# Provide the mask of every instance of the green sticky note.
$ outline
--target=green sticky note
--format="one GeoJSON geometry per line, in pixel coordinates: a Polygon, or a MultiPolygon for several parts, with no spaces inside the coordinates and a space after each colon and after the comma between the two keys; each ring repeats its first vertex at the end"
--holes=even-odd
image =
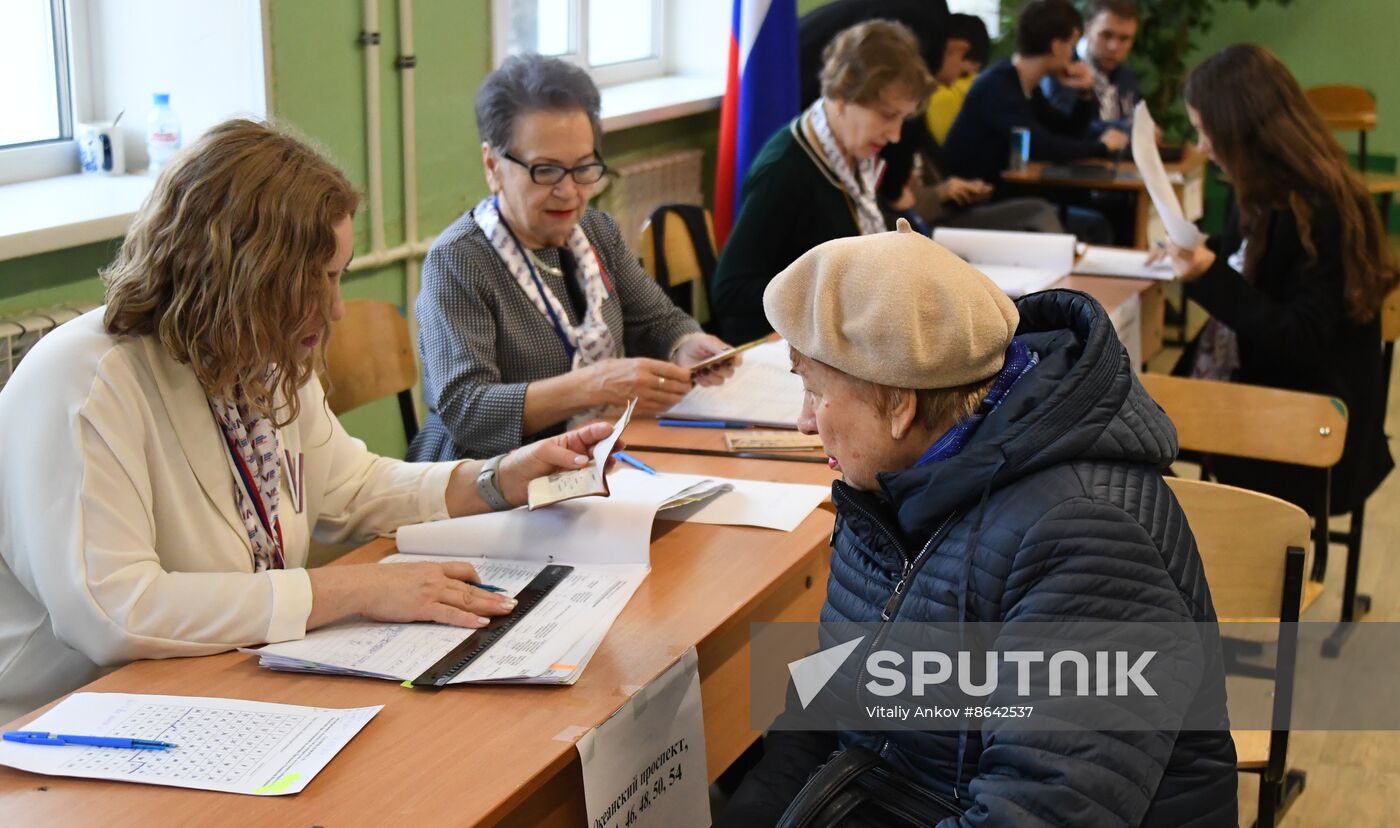
{"type": "Polygon", "coordinates": [[[288,773],[279,779],[269,784],[256,789],[252,792],[255,794],[281,794],[286,792],[291,786],[302,778],[301,773],[288,773]]]}

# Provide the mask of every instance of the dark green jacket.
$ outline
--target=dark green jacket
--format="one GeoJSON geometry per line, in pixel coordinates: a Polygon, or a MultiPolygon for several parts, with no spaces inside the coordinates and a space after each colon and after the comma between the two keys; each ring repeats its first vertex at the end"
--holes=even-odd
{"type": "Polygon", "coordinates": [[[734,345],[761,337],[772,331],[762,308],[762,295],[770,280],[808,249],[834,238],[859,235],[860,231],[846,194],[828,179],[793,136],[789,125],[774,134],[758,155],[745,178],[742,206],[719,260],[710,290],[711,313],[719,322],[719,336],[734,345]]]}

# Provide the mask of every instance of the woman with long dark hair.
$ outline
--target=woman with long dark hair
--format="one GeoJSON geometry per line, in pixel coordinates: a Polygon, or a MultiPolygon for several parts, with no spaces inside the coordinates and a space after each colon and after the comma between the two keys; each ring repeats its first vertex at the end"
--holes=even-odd
{"type": "MultiPolygon", "coordinates": [[[[1223,233],[1194,251],[1168,244],[1166,252],[1187,296],[1204,307],[1212,317],[1176,367],[1179,374],[1326,394],[1340,398],[1349,408],[1344,456],[1333,472],[1331,510],[1336,514],[1362,505],[1394,465],[1383,433],[1382,404],[1387,385],[1381,371],[1379,312],[1386,294],[1397,286],[1397,270],[1380,218],[1360,176],[1349,167],[1347,157],[1280,58],[1258,45],[1232,45],[1204,61],[1187,78],[1184,95],[1191,123],[1198,130],[1201,149],[1225,171],[1235,194],[1223,233]]],[[[1224,482],[1272,493],[1311,509],[1317,501],[1318,481],[1302,468],[1212,457],[1213,471],[1224,482]]]]}

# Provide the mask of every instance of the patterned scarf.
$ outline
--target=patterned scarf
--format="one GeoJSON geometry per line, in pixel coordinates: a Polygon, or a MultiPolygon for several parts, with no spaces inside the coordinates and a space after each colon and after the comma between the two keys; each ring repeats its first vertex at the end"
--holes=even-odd
{"type": "Polygon", "coordinates": [[[979,405],[977,411],[957,423],[940,437],[915,464],[915,467],[951,458],[961,451],[982,421],[1000,405],[1017,381],[1038,363],[1038,354],[1032,351],[1018,338],[1013,338],[1004,358],[1004,363],[987,395],[979,405]]]}
{"type": "MultiPolygon", "coordinates": [[[[1212,316],[1198,335],[1195,346],[1195,357],[1191,371],[1192,378],[1222,381],[1232,381],[1240,366],[1239,344],[1237,335],[1231,328],[1212,316]]],[[[1246,249],[1248,240],[1242,242],[1239,249],[1226,260],[1230,267],[1243,276],[1246,249]]]]}
{"type": "Polygon", "coordinates": [[[888,230],[874,193],[886,166],[879,156],[861,160],[854,171],[841,150],[830,127],[823,105],[824,98],[818,98],[799,119],[809,137],[821,151],[820,161],[828,172],[833,175],[855,206],[857,222],[863,236],[888,230]]]}
{"type": "Polygon", "coordinates": [[[602,306],[612,289],[611,281],[580,225],[575,225],[567,242],[568,248],[575,258],[583,285],[587,306],[578,327],[571,324],[562,304],[536,272],[525,250],[501,216],[495,196],[482,200],[473,210],[473,217],[521,289],[540,313],[549,319],[576,369],[619,355],[612,333],[602,315],[602,306]]]}
{"type": "Polygon", "coordinates": [[[278,515],[280,486],[279,445],[278,434],[270,419],[256,416],[249,408],[237,406],[221,397],[210,397],[209,404],[224,437],[230,460],[230,465],[235,474],[234,487],[235,502],[253,551],[255,571],[285,568],[282,534],[278,515]]]}

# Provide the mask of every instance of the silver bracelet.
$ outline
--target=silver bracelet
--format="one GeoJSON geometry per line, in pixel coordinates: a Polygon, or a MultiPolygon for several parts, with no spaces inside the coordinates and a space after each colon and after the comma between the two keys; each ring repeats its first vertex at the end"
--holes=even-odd
{"type": "Polygon", "coordinates": [[[476,479],[476,485],[477,491],[482,500],[494,511],[504,511],[514,508],[501,491],[499,480],[499,466],[505,455],[503,454],[488,459],[483,466],[476,479]]]}

